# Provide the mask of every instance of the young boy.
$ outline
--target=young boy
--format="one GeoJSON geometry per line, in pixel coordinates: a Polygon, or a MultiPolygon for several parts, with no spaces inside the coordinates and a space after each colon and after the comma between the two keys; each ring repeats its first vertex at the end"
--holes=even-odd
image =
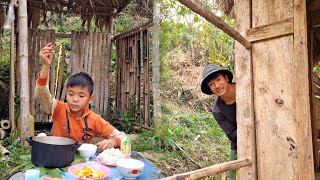
{"type": "Polygon", "coordinates": [[[52,115],[54,123],[54,136],[59,136],[71,138],[78,142],[85,142],[92,143],[92,137],[99,136],[106,138],[96,144],[100,151],[114,147],[120,147],[121,140],[127,136],[116,129],[106,121],[99,115],[93,112],[87,108],[87,105],[93,102],[94,97],[93,92],[94,85],[90,76],[85,73],[79,73],[71,76],[67,83],[66,98],[67,103],[65,103],[53,98],[50,94],[47,84],[47,80],[54,53],[55,53],[52,47],[52,43],[48,43],[40,52],[39,55],[42,63],[42,67],[37,80],[35,96],[48,114],[52,115]]]}
{"type": "MultiPolygon", "coordinates": [[[[218,64],[209,64],[203,71],[203,79],[201,84],[201,88],[202,92],[209,95],[214,94],[218,96],[213,106],[212,110],[212,114],[231,142],[231,147],[230,160],[237,160],[237,133],[236,110],[236,84],[232,83],[233,75],[229,70],[221,68],[218,64]]],[[[235,171],[230,171],[229,176],[230,180],[236,180],[235,171]]]]}

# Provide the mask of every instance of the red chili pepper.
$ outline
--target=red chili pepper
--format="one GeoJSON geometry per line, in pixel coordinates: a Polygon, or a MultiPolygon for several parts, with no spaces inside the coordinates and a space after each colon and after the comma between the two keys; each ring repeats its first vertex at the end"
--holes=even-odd
{"type": "Polygon", "coordinates": [[[142,171],[140,170],[134,169],[136,170],[132,170],[131,173],[134,174],[138,174],[142,171]]]}

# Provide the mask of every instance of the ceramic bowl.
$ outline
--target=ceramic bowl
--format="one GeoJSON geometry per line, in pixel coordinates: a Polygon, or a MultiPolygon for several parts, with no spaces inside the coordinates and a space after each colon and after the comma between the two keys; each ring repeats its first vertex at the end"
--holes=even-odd
{"type": "Polygon", "coordinates": [[[127,179],[136,179],[142,172],[145,165],[142,161],[134,159],[118,159],[120,160],[116,161],[117,168],[122,176],[127,179]]]}
{"type": "Polygon", "coordinates": [[[81,156],[87,159],[89,158],[95,154],[97,150],[97,146],[93,144],[85,143],[83,143],[78,149],[79,152],[81,156]]]}

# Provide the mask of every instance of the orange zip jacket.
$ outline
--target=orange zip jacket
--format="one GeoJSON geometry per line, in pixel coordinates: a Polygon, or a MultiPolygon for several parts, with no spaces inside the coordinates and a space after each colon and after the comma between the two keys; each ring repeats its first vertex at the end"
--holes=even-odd
{"type": "Polygon", "coordinates": [[[116,142],[119,148],[121,144],[121,138],[126,137],[124,133],[119,131],[108,122],[99,115],[95,113],[86,107],[85,106],[84,113],[81,118],[77,120],[74,116],[70,110],[68,104],[53,98],[50,94],[47,84],[47,78],[42,80],[39,76],[37,80],[36,91],[36,97],[39,102],[44,108],[48,114],[52,114],[53,119],[54,123],[53,125],[54,131],[54,136],[68,137],[73,139],[78,142],[84,142],[82,138],[86,133],[91,135],[91,138],[86,142],[92,143],[92,137],[99,136],[103,137],[107,139],[112,137],[116,142]],[[90,131],[83,130],[86,128],[84,118],[87,116],[88,122],[88,128],[93,129],[90,131]],[[69,134],[67,123],[66,112],[68,113],[69,124],[70,130],[69,134]]]}

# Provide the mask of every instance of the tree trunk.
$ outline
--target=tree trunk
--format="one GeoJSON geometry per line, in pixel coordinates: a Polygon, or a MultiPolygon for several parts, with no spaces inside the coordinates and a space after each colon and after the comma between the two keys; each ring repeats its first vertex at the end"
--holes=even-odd
{"type": "Polygon", "coordinates": [[[28,144],[25,142],[26,137],[30,136],[28,131],[29,127],[29,101],[28,70],[28,57],[28,45],[27,12],[27,4],[26,0],[19,0],[18,12],[19,42],[19,47],[18,47],[20,63],[21,88],[20,101],[20,108],[21,124],[20,137],[21,141],[24,145],[28,144]]]}
{"type": "Polygon", "coordinates": [[[160,98],[161,100],[160,93],[160,85],[159,87],[160,79],[160,71],[159,50],[159,26],[160,8],[160,4],[159,0],[154,0],[153,15],[153,29],[152,46],[153,50],[152,69],[153,73],[152,77],[153,91],[153,98],[154,118],[154,128],[156,132],[159,131],[159,126],[161,119],[160,98]]]}
{"type": "Polygon", "coordinates": [[[214,14],[206,7],[200,2],[197,0],[178,0],[179,2],[189,8],[189,9],[203,17],[223,31],[233,38],[248,49],[249,48],[251,48],[251,43],[246,39],[238,32],[231,27],[231,26],[226,23],[219,17],[214,14]]]}

